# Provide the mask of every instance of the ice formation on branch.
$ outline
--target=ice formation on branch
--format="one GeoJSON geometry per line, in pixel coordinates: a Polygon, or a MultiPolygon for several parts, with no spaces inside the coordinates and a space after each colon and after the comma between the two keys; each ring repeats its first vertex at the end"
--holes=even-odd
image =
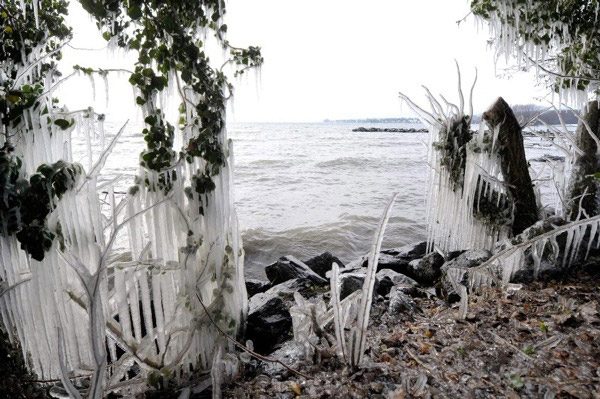
{"type": "MultiPolygon", "coordinates": [[[[429,128],[430,133],[429,162],[430,170],[427,206],[428,246],[430,251],[434,246],[443,252],[468,249],[492,249],[496,242],[508,234],[507,224],[511,217],[512,206],[509,202],[503,182],[499,159],[496,152],[498,129],[486,131],[482,122],[478,132],[471,132],[470,127],[471,115],[465,115],[464,102],[459,72],[459,106],[454,105],[442,97],[443,105],[426,89],[427,98],[431,106],[431,112],[426,111],[400,92],[400,97],[414,110],[429,128]]],[[[469,113],[473,111],[472,98],[474,82],[469,95],[469,113]]]]}
{"type": "Polygon", "coordinates": [[[474,14],[487,22],[498,56],[504,56],[508,62],[509,57],[515,57],[519,69],[533,67],[549,79],[560,96],[559,103],[566,102],[579,108],[585,104],[590,93],[597,97],[600,85],[599,62],[597,56],[600,45],[600,41],[597,34],[597,23],[599,16],[600,4],[599,0],[575,1],[571,2],[555,0],[474,0],[471,5],[474,14]]]}
{"type": "Polygon", "coordinates": [[[586,260],[591,250],[600,248],[600,215],[591,218],[574,221],[560,226],[550,225],[547,231],[536,232],[536,229],[543,228],[547,221],[541,222],[539,226],[533,226],[531,231],[524,237],[518,237],[507,243],[488,260],[479,266],[467,269],[458,267],[450,267],[447,271],[447,276],[455,291],[461,294],[461,317],[465,317],[468,300],[467,292],[472,293],[489,286],[510,287],[513,276],[527,268],[532,267],[533,278],[537,278],[544,271],[545,263],[551,263],[551,269],[556,264],[565,271],[576,262],[586,260]]]}
{"type": "MultiPolygon", "coordinates": [[[[313,355],[320,338],[325,337],[324,327],[333,320],[336,339],[336,351],[346,364],[354,368],[359,366],[363,363],[367,331],[370,315],[379,256],[385,230],[390,217],[393,204],[399,194],[394,194],[386,208],[374,236],[368,258],[368,265],[363,284],[362,290],[353,292],[341,301],[340,296],[339,266],[334,262],[332,266],[331,283],[331,310],[321,301],[314,303],[307,300],[297,293],[294,295],[296,303],[290,310],[293,322],[294,339],[305,346],[306,350],[305,355],[308,358],[313,355]],[[350,330],[349,337],[345,332],[346,328],[350,330]]],[[[320,341],[327,343],[326,339],[320,341]]]]}

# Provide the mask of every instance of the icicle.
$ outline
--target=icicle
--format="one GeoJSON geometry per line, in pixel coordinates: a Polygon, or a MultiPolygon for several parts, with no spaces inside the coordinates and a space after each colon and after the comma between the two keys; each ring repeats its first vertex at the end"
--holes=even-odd
{"type": "Polygon", "coordinates": [[[32,0],[33,10],[34,10],[34,14],[36,29],[39,29],[39,5],[38,1],[40,0],[32,0]]]}

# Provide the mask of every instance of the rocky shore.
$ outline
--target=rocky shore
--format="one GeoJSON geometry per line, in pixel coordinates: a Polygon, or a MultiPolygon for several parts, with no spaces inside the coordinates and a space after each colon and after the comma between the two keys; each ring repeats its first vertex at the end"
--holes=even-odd
{"type": "MultiPolygon", "coordinates": [[[[366,269],[365,257],[345,265],[332,254],[326,253],[303,262],[290,256],[283,257],[265,268],[268,281],[247,280],[250,303],[246,339],[251,340],[255,351],[279,360],[310,378],[300,377],[279,364],[249,359],[245,362],[243,377],[223,389],[225,398],[394,398],[419,397],[598,397],[600,390],[600,304],[598,257],[593,257],[578,269],[577,276],[571,273],[560,281],[550,279],[534,283],[526,268],[515,280],[510,291],[490,287],[470,297],[469,312],[465,319],[457,317],[459,297],[445,275],[449,268],[473,268],[492,256],[488,251],[459,251],[442,256],[436,252],[426,254],[425,242],[414,245],[381,251],[367,343],[367,363],[358,370],[350,370],[339,359],[329,338],[334,335],[332,323],[324,326],[325,337],[317,344],[312,358],[306,358],[304,346],[293,340],[292,318],[290,312],[296,291],[311,302],[330,301],[329,273],[334,262],[341,266],[341,298],[361,289],[366,269]]],[[[555,277],[558,272],[547,265],[543,277],[555,277]]]]}

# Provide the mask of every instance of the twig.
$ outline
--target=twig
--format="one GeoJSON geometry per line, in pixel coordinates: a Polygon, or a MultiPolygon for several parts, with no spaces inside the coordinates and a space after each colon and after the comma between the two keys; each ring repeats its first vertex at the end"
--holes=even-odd
{"type": "MultiPolygon", "coordinates": [[[[63,381],[60,378],[56,379],[42,379],[24,380],[24,382],[29,383],[37,383],[41,384],[52,383],[60,382],[63,381]]],[[[69,377],[70,380],[74,380],[84,378],[88,378],[91,376],[89,375],[79,375],[77,376],[69,377]]]]}
{"type": "Polygon", "coordinates": [[[457,25],[459,25],[469,17],[472,13],[472,11],[469,11],[465,16],[460,19],[456,21],[457,25]]]}
{"type": "Polygon", "coordinates": [[[559,78],[568,79],[576,79],[592,81],[600,81],[600,79],[588,76],[565,75],[548,69],[543,66],[539,61],[535,60],[531,57],[523,50],[523,54],[533,63],[540,69],[544,72],[559,78]]]}
{"type": "Polygon", "coordinates": [[[198,294],[196,294],[200,304],[201,305],[210,321],[220,333],[224,336],[237,347],[242,350],[246,352],[252,356],[262,361],[274,363],[278,363],[288,370],[308,380],[311,378],[307,375],[287,365],[281,361],[277,359],[261,355],[251,350],[224,331],[214,320],[198,294]]]}
{"type": "Polygon", "coordinates": [[[533,363],[534,359],[533,358],[511,343],[507,340],[501,337],[495,333],[490,331],[490,335],[497,341],[497,343],[508,346],[510,348],[525,359],[525,360],[532,361],[533,363]]]}
{"type": "Polygon", "coordinates": [[[405,348],[410,357],[421,366],[425,368],[428,372],[432,372],[434,369],[434,368],[428,365],[418,358],[409,348],[405,348]]]}

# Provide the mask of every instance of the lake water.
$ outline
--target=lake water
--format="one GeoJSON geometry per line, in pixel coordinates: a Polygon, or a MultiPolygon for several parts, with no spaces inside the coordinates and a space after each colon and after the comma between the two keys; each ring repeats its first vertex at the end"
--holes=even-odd
{"type": "MultiPolygon", "coordinates": [[[[321,123],[316,124],[267,124],[233,125],[229,131],[234,142],[235,158],[235,197],[247,258],[247,271],[252,274],[279,257],[289,253],[303,260],[329,250],[343,261],[350,261],[362,255],[368,250],[373,232],[387,203],[395,191],[399,193],[383,245],[388,247],[401,245],[425,238],[425,212],[426,150],[427,133],[379,133],[351,132],[359,124],[341,123],[321,123]]],[[[381,128],[393,125],[377,124],[381,128]]]]}

